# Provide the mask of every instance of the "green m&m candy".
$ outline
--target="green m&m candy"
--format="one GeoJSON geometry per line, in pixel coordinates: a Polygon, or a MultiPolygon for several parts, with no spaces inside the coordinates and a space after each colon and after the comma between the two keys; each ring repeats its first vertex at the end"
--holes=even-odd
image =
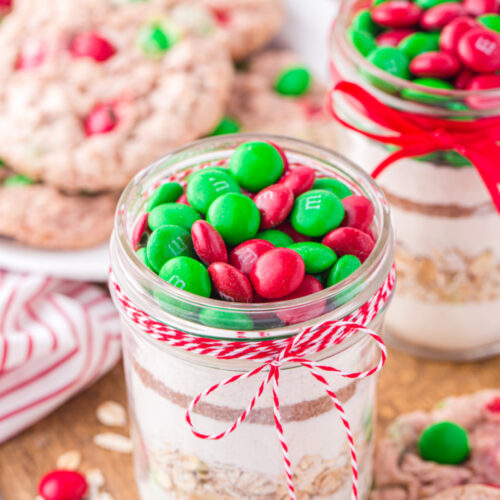
{"type": "Polygon", "coordinates": [[[282,231],[274,229],[269,229],[258,233],[255,237],[255,239],[260,239],[265,240],[271,243],[276,247],[287,247],[293,244],[294,241],[289,235],[282,231]]]}
{"type": "Polygon", "coordinates": [[[343,219],[345,214],[342,202],[338,197],[331,192],[326,190],[312,190],[302,194],[296,200],[291,215],[290,220],[293,227],[298,232],[307,236],[316,237],[322,236],[339,226],[343,219]]]}
{"type": "Polygon", "coordinates": [[[415,0],[416,4],[423,9],[428,9],[435,6],[444,3],[453,2],[456,0],[415,0]]]}
{"type": "Polygon", "coordinates": [[[147,258],[153,270],[159,272],[163,265],[171,258],[179,256],[195,256],[190,234],[187,230],[180,226],[174,225],[164,225],[153,231],[148,240],[146,250],[147,254],[147,258]]]}
{"type": "Polygon", "coordinates": [[[314,182],[312,189],[319,189],[326,190],[330,191],[341,199],[345,198],[353,194],[351,190],[342,182],[336,179],[326,177],[324,178],[317,178],[314,182]]]}
{"type": "Polygon", "coordinates": [[[452,422],[446,421],[442,421],[429,426],[421,433],[418,443],[418,447],[421,457],[425,460],[436,462],[442,464],[448,464],[453,465],[462,463],[468,456],[470,452],[470,446],[467,431],[462,427],[452,422]]]}
{"type": "Polygon", "coordinates": [[[298,242],[287,247],[297,252],[303,259],[305,266],[305,273],[312,274],[320,273],[331,267],[337,259],[337,257],[334,251],[328,247],[318,242],[298,242]]]}
{"type": "Polygon", "coordinates": [[[240,124],[234,119],[228,116],[224,116],[221,120],[215,129],[211,132],[211,136],[230,134],[239,132],[241,128],[240,124]]]}
{"type": "Polygon", "coordinates": [[[292,66],[284,69],[277,76],[274,86],[275,89],[279,94],[289,96],[300,96],[305,94],[309,90],[312,81],[312,77],[309,71],[304,66],[292,66]]]}
{"type": "Polygon", "coordinates": [[[152,268],[151,264],[150,264],[147,256],[147,252],[146,247],[141,247],[136,252],[139,259],[148,267],[154,271],[152,268]]]}
{"type": "Polygon", "coordinates": [[[267,142],[255,141],[244,143],[237,147],[230,158],[229,167],[231,174],[241,187],[252,192],[257,192],[275,183],[282,175],[284,168],[284,164],[282,156],[274,146],[267,142]]]}
{"type": "Polygon", "coordinates": [[[356,256],[352,255],[345,255],[340,257],[334,265],[329,274],[327,282],[328,287],[332,286],[344,280],[361,266],[361,262],[356,256]]]}
{"type": "Polygon", "coordinates": [[[206,214],[211,204],[219,197],[228,193],[241,193],[239,185],[227,171],[211,169],[207,169],[201,171],[194,176],[189,178],[186,192],[187,198],[192,207],[204,214],[206,214]]]}
{"type": "Polygon", "coordinates": [[[156,207],[149,213],[148,220],[148,224],[151,230],[155,230],[160,227],[166,225],[173,225],[180,226],[189,231],[196,220],[201,218],[197,211],[190,206],[177,203],[166,203],[156,207]]]}
{"type": "Polygon", "coordinates": [[[364,31],[354,29],[350,28],[347,33],[348,37],[353,45],[363,56],[367,56],[369,54],[377,47],[376,42],[374,37],[371,33],[364,31]]]}
{"type": "Polygon", "coordinates": [[[146,205],[146,211],[150,212],[154,208],[159,205],[166,203],[169,203],[177,201],[183,193],[183,188],[179,183],[175,182],[168,182],[155,189],[155,190],[148,199],[146,205]]]}
{"type": "Polygon", "coordinates": [[[232,245],[236,245],[244,241],[251,239],[256,235],[260,225],[260,212],[253,200],[247,196],[236,193],[229,193],[223,195],[218,198],[210,205],[207,215],[207,220],[219,233],[227,244],[232,245]]]}
{"type": "MultiPolygon", "coordinates": [[[[396,77],[404,79],[410,79],[410,74],[409,67],[410,59],[398,48],[386,46],[388,47],[378,47],[368,55],[367,60],[380,69],[396,77]]],[[[363,70],[363,76],[375,86],[387,92],[393,92],[396,90],[393,85],[380,78],[375,76],[367,70],[363,70]]]]}
{"type": "MultiPolygon", "coordinates": [[[[406,88],[401,91],[401,96],[405,99],[431,104],[448,100],[449,98],[446,96],[439,95],[419,90],[408,88],[406,88]]],[[[454,87],[447,81],[435,78],[418,78],[413,81],[413,83],[426,87],[440,89],[447,89],[452,90],[454,87]]]]}
{"type": "Polygon", "coordinates": [[[252,320],[248,315],[241,313],[237,313],[229,311],[219,311],[211,309],[202,309],[199,314],[199,320],[202,324],[213,327],[218,328],[234,330],[252,330],[254,325],[252,320]]]}
{"type": "Polygon", "coordinates": [[[169,35],[160,22],[155,22],[141,27],[137,35],[136,42],[139,47],[143,52],[145,54],[150,57],[160,57],[174,44],[175,40],[171,37],[169,35]]]}
{"type": "Polygon", "coordinates": [[[213,172],[219,172],[227,174],[229,174],[229,169],[224,167],[219,167],[214,166],[210,167],[206,167],[195,171],[189,174],[187,178],[187,183],[191,182],[196,176],[202,173],[213,172]]]}
{"type": "Polygon", "coordinates": [[[497,32],[500,32],[500,15],[496,14],[485,14],[476,18],[477,21],[487,28],[497,32]]]}
{"type": "Polygon", "coordinates": [[[417,32],[407,36],[398,44],[397,48],[405,54],[410,60],[414,58],[418,55],[425,52],[438,51],[439,49],[439,34],[435,33],[427,33],[417,32]]]}
{"type": "Polygon", "coordinates": [[[363,31],[369,33],[374,36],[378,34],[381,29],[373,22],[370,11],[367,9],[361,9],[353,18],[351,24],[351,28],[356,30],[363,31]]]}
{"type": "Polygon", "coordinates": [[[193,258],[182,256],[169,259],[162,267],[158,275],[167,282],[176,287],[191,293],[209,298],[211,294],[211,281],[206,267],[201,263],[193,258]]]}
{"type": "Polygon", "coordinates": [[[3,186],[6,187],[14,187],[25,186],[35,184],[34,180],[24,175],[20,174],[18,175],[13,175],[7,178],[3,181],[3,186]]]}

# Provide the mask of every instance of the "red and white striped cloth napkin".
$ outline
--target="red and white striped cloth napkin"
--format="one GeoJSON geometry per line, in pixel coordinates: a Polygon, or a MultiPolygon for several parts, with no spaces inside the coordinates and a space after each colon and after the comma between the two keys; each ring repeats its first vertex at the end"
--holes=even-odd
{"type": "Polygon", "coordinates": [[[90,284],[68,281],[30,274],[0,270],[0,442],[3,442],[42,418],[78,392],[89,385],[114,366],[120,357],[120,328],[118,314],[105,290],[90,284]]]}

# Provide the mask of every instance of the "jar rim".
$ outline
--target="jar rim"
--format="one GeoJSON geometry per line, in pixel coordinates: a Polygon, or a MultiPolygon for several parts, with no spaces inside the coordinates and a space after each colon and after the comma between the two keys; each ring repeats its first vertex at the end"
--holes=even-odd
{"type": "MultiPolygon", "coordinates": [[[[335,41],[347,56],[357,67],[368,71],[372,75],[398,88],[409,89],[424,93],[430,96],[453,98],[462,101],[470,97],[493,98],[500,98],[500,88],[476,90],[442,89],[424,86],[388,73],[374,65],[355,48],[347,37],[347,29],[352,14],[370,5],[370,0],[348,0],[342,2],[337,16],[334,20],[330,32],[329,48],[330,62],[333,63],[333,55],[332,51],[335,41]]],[[[369,87],[371,91],[387,103],[399,108],[412,107],[412,112],[425,113],[434,108],[445,111],[454,116],[468,116],[472,114],[480,116],[484,115],[488,116],[500,114],[500,106],[495,108],[466,110],[458,110],[448,109],[428,103],[422,103],[405,99],[401,97],[379,90],[367,80],[363,80],[363,85],[369,87]]]]}
{"type": "MultiPolygon", "coordinates": [[[[261,313],[282,311],[295,307],[311,306],[319,301],[341,294],[363,282],[374,284],[370,294],[355,309],[368,300],[383,283],[393,264],[395,243],[388,203],[383,192],[369,174],[346,158],[324,147],[301,140],[278,135],[245,133],[204,138],[172,151],[141,171],[132,179],[123,192],[117,206],[111,247],[113,272],[117,263],[121,267],[127,265],[128,276],[127,283],[118,282],[121,288],[127,288],[133,302],[138,302],[144,311],[156,305],[155,312],[152,316],[163,322],[172,317],[156,304],[146,300],[144,290],[164,289],[171,296],[184,303],[225,312],[244,313],[257,312],[261,313]],[[193,150],[219,142],[224,143],[233,151],[234,144],[254,140],[260,140],[277,144],[281,146],[285,143],[291,145],[297,149],[305,149],[318,157],[328,157],[336,167],[341,166],[342,173],[354,184],[360,187],[364,195],[368,197],[374,206],[375,218],[379,227],[374,249],[360,268],[340,283],[304,297],[290,300],[281,300],[263,303],[237,303],[202,297],[180,289],[163,280],[140,260],[132,247],[127,216],[127,209],[137,196],[137,189],[167,161],[180,157],[193,150]],[[122,286],[131,285],[130,278],[135,282],[135,286],[122,286]],[[142,287],[137,287],[137,283],[142,283],[142,287]],[[120,258],[113,258],[118,253],[120,258]]],[[[339,306],[338,310],[354,301],[356,297],[339,306]]],[[[211,329],[204,324],[205,331],[211,329]]],[[[169,177],[166,173],[162,178],[169,177]]]]}

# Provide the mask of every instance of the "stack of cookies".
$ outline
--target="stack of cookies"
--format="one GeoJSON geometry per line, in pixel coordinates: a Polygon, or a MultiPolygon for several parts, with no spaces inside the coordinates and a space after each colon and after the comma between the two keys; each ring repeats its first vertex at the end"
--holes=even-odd
{"type": "Polygon", "coordinates": [[[308,70],[288,51],[265,49],[256,55],[274,36],[282,25],[284,13],[280,0],[83,0],[63,1],[13,0],[0,26],[0,137],[0,157],[2,161],[0,192],[0,235],[37,247],[56,249],[77,249],[104,243],[111,232],[114,208],[120,192],[137,172],[167,152],[206,135],[239,131],[281,133],[327,144],[332,141],[332,124],[323,110],[324,88],[314,82],[308,70]]]}

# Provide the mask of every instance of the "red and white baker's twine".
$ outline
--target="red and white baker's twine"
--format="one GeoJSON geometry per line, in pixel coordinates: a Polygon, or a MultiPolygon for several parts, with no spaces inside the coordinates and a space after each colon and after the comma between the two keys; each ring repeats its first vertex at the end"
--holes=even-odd
{"type": "Polygon", "coordinates": [[[272,381],[274,421],[281,447],[290,498],[296,500],[296,496],[289,452],[282,424],[278,391],[280,367],[286,363],[295,363],[307,368],[312,376],[322,384],[327,394],[332,400],[344,427],[349,444],[351,456],[352,480],[352,498],[358,500],[358,473],[356,452],[353,435],[342,405],[320,371],[331,372],[352,379],[362,379],[379,372],[385,363],[387,355],[386,348],[380,336],[368,328],[390,296],[395,282],[395,268],[393,267],[382,287],[361,307],[342,321],[328,321],[316,326],[306,328],[293,337],[281,339],[246,342],[242,341],[225,341],[200,337],[174,329],[152,319],[148,314],[134,306],[111,275],[110,285],[122,307],[122,312],[145,333],[173,347],[181,348],[199,355],[211,356],[220,359],[242,359],[262,362],[259,366],[248,372],[235,375],[224,380],[207,389],[193,399],[186,411],[185,419],[194,435],[202,439],[219,440],[233,432],[249,415],[268,384],[272,381]],[[256,375],[268,369],[267,376],[262,382],[247,407],[236,420],[224,431],[218,434],[204,434],[196,430],[192,422],[191,413],[200,401],[219,388],[256,375]],[[380,360],[376,366],[362,372],[347,372],[308,360],[306,356],[318,353],[328,347],[339,344],[358,332],[366,333],[376,342],[380,350],[380,360]]]}

